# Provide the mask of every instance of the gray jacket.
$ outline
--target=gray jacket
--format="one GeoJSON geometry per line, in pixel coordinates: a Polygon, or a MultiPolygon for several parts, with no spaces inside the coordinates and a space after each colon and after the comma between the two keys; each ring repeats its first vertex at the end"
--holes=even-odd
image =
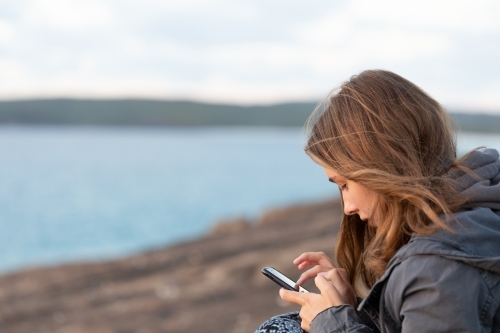
{"type": "Polygon", "coordinates": [[[359,305],[357,313],[352,306],[344,305],[330,308],[317,315],[311,324],[310,333],[357,332],[478,332],[500,332],[500,166],[499,155],[496,150],[489,149],[482,151],[476,151],[464,164],[474,171],[482,180],[461,172],[456,172],[451,175],[456,181],[457,188],[470,199],[468,203],[448,221],[455,233],[442,230],[429,236],[413,236],[407,245],[402,247],[389,262],[385,273],[370,291],[368,295],[359,305]]]}

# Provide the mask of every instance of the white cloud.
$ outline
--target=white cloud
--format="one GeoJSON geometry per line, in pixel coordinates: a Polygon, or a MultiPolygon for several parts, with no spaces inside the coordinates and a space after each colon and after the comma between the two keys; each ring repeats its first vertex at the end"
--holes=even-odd
{"type": "Polygon", "coordinates": [[[8,59],[4,58],[0,60],[0,73],[2,73],[3,79],[0,81],[7,85],[9,84],[9,80],[4,79],[6,78],[16,78],[14,77],[25,78],[27,75],[27,71],[25,67],[22,62],[14,59],[8,59]]]}
{"type": "Polygon", "coordinates": [[[465,93],[459,94],[454,94],[446,97],[445,103],[449,104],[451,109],[462,110],[473,110],[484,113],[499,112],[499,102],[500,80],[496,80],[478,88],[472,87],[465,93]]]}
{"type": "Polygon", "coordinates": [[[111,25],[113,21],[112,9],[105,3],[101,1],[91,0],[34,0],[28,5],[23,13],[23,20],[25,25],[32,25],[38,28],[44,28],[46,27],[58,29],[64,31],[82,31],[86,29],[97,28],[111,25]]]}
{"type": "Polygon", "coordinates": [[[462,0],[419,1],[369,0],[335,1],[312,0],[306,4],[257,0],[252,1],[236,0],[137,1],[127,0],[20,0],[15,2],[0,2],[0,13],[10,13],[0,19],[0,68],[3,82],[0,86],[0,98],[14,98],[18,96],[80,96],[111,97],[138,96],[164,98],[177,97],[246,103],[319,98],[337,83],[366,68],[385,68],[418,80],[424,89],[432,89],[448,104],[486,105],[500,109],[500,97],[492,93],[497,86],[493,78],[500,77],[500,68],[491,65],[496,53],[500,57],[497,41],[500,37],[500,2],[493,0],[478,0],[473,2],[462,0]],[[475,91],[469,91],[468,79],[474,81],[475,91]],[[464,80],[462,86],[452,83],[464,80]]]}
{"type": "Polygon", "coordinates": [[[293,101],[301,101],[310,99],[311,95],[315,95],[315,89],[304,81],[297,80],[284,82],[278,85],[273,82],[262,82],[256,83],[239,81],[233,78],[220,75],[216,76],[210,77],[196,85],[197,95],[199,99],[217,102],[222,101],[237,103],[250,104],[255,103],[254,95],[258,95],[260,103],[276,103],[284,100],[293,101]],[[248,94],[248,91],[252,91],[251,95],[248,94]]]}
{"type": "Polygon", "coordinates": [[[171,1],[144,1],[140,2],[132,0],[125,1],[123,0],[112,0],[107,3],[112,3],[115,9],[122,7],[133,13],[139,13],[148,15],[167,13],[177,15],[193,15],[193,13],[203,13],[207,15],[214,15],[220,17],[226,17],[249,18],[254,16],[256,12],[254,5],[251,2],[235,0],[193,0],[171,1]]]}
{"type": "Polygon", "coordinates": [[[7,20],[4,20],[0,19],[0,46],[9,44],[14,38],[15,34],[15,29],[13,24],[7,20]]]}
{"type": "Polygon", "coordinates": [[[385,25],[392,25],[422,29],[432,29],[436,28],[449,31],[472,32],[478,33],[500,29],[500,3],[496,0],[424,0],[416,1],[382,0],[377,1],[365,0],[354,0],[351,7],[352,15],[364,20],[381,23],[385,25]]]}

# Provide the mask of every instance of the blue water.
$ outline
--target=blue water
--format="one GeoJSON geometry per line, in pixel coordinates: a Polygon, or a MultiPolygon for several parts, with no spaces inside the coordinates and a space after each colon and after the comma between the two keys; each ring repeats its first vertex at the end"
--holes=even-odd
{"type": "MultiPolygon", "coordinates": [[[[99,260],[117,257],[199,236],[209,230],[220,219],[242,216],[256,219],[265,209],[301,202],[319,200],[338,195],[337,189],[326,181],[321,169],[312,162],[303,151],[304,140],[299,129],[225,128],[183,129],[0,127],[0,273],[32,266],[49,265],[72,261],[99,260]]],[[[482,145],[500,147],[500,135],[464,134],[459,143],[462,151],[482,145]]]]}
{"type": "Polygon", "coordinates": [[[0,127],[0,271],[9,271],[28,266],[50,264],[78,260],[90,260],[110,258],[176,242],[203,234],[220,219],[242,216],[256,218],[266,209],[298,202],[321,199],[336,194],[336,189],[325,181],[321,169],[312,162],[302,150],[304,141],[298,129],[253,129],[239,128],[183,129],[179,130],[167,129],[18,128],[0,127]]]}

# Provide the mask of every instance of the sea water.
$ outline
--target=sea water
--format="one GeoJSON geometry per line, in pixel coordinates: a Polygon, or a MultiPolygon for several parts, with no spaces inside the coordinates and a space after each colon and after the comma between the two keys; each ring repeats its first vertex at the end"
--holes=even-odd
{"type": "Polygon", "coordinates": [[[218,220],[236,217],[257,218],[265,210],[273,207],[323,199],[336,194],[336,189],[325,181],[321,169],[314,164],[303,151],[304,140],[299,129],[230,128],[168,129],[29,127],[0,127],[0,271],[8,271],[28,266],[53,264],[78,260],[101,260],[174,243],[206,233],[218,220]]]}
{"type": "MultiPolygon", "coordinates": [[[[338,196],[338,189],[327,181],[321,169],[311,161],[303,151],[305,140],[299,128],[204,128],[170,129],[107,128],[43,127],[0,127],[0,272],[7,272],[27,267],[77,261],[104,260],[178,242],[204,234],[219,220],[236,217],[258,218],[266,209],[338,196]]],[[[462,134],[460,141],[461,152],[483,145],[500,148],[500,135],[462,134]]]]}

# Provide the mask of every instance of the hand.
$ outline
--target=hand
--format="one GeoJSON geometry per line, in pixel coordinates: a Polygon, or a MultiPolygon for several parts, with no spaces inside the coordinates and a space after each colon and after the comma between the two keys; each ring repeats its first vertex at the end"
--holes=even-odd
{"type": "Polygon", "coordinates": [[[345,282],[337,268],[330,271],[316,276],[315,283],[320,291],[320,294],[300,292],[291,291],[283,289],[280,290],[280,297],[285,301],[301,305],[301,309],[299,314],[302,320],[301,328],[308,332],[313,319],[321,312],[333,306],[338,306],[344,304],[352,304],[345,300],[339,289],[345,292],[347,290],[352,290],[350,284],[345,282]]]}
{"type": "Polygon", "coordinates": [[[347,304],[352,305],[355,309],[358,303],[355,291],[352,285],[350,284],[346,270],[340,268],[336,268],[324,273],[325,272],[319,273],[319,276],[322,276],[334,286],[338,292],[342,301],[342,304],[347,304]]]}
{"type": "Polygon", "coordinates": [[[293,261],[294,264],[297,265],[298,269],[303,270],[310,266],[314,267],[306,271],[301,275],[297,281],[297,285],[301,285],[311,278],[316,277],[318,273],[322,272],[326,272],[336,267],[335,266],[332,261],[325,253],[321,252],[307,252],[302,254],[293,261]]]}

